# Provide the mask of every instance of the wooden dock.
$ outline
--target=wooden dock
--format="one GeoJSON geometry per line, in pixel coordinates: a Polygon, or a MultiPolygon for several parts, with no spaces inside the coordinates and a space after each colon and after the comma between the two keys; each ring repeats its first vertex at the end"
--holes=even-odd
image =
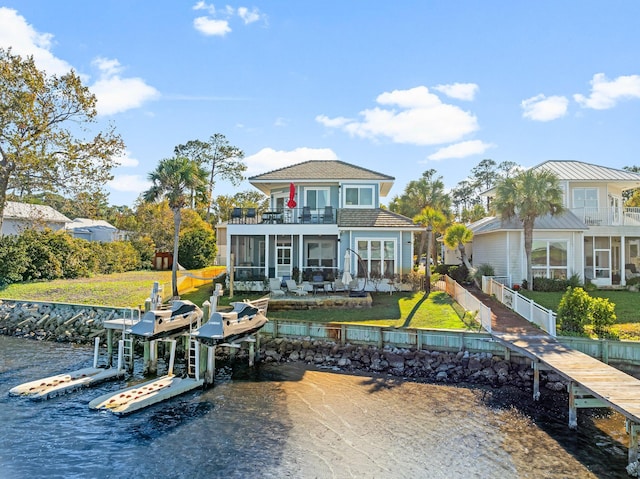
{"type": "Polygon", "coordinates": [[[539,399],[539,371],[544,370],[552,370],[569,382],[569,428],[577,428],[577,410],[581,408],[608,407],[618,412],[626,418],[626,430],[630,437],[629,444],[629,464],[637,462],[639,454],[638,447],[638,437],[640,433],[640,380],[592,357],[567,347],[496,300],[481,292],[472,293],[492,310],[492,337],[508,349],[532,360],[534,372],[534,398],[539,399]]]}

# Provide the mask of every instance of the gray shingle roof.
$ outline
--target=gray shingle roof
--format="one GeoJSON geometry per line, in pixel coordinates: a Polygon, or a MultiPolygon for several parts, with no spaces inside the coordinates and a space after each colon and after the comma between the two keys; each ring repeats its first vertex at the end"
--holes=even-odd
{"type": "Polygon", "coordinates": [[[71,221],[70,219],[56,210],[49,206],[43,205],[22,203],[10,201],[7,201],[4,210],[3,217],[9,219],[16,219],[37,220],[51,222],[66,223],[71,221]]]}
{"type": "MultiPolygon", "coordinates": [[[[567,211],[561,215],[555,216],[547,215],[536,218],[534,225],[534,230],[587,230],[590,228],[586,225],[571,212],[567,211]]],[[[468,228],[474,232],[474,235],[492,232],[502,230],[522,230],[522,222],[517,218],[513,218],[508,221],[504,221],[499,217],[486,217],[469,225],[468,228]]]]}
{"type": "Polygon", "coordinates": [[[311,160],[258,175],[249,178],[249,182],[260,181],[293,181],[316,180],[366,180],[389,181],[395,180],[393,176],[386,175],[341,161],[335,160],[311,160]]]}
{"type": "Polygon", "coordinates": [[[338,218],[337,222],[339,228],[386,228],[421,229],[411,219],[402,215],[383,209],[342,209],[338,211],[338,218]]]}

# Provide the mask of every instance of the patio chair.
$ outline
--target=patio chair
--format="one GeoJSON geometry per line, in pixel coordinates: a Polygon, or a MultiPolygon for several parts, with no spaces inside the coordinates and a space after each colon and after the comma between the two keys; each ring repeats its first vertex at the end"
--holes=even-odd
{"type": "Polygon", "coordinates": [[[299,296],[303,296],[308,294],[308,292],[303,289],[304,288],[298,286],[295,281],[291,279],[286,281],[287,288],[288,290],[291,294],[295,294],[299,296]]]}
{"type": "Polygon", "coordinates": [[[285,295],[285,291],[281,289],[281,282],[279,278],[270,278],[269,281],[270,291],[270,295],[273,297],[283,296],[285,295]]]}
{"type": "Polygon", "coordinates": [[[311,223],[311,211],[310,207],[306,206],[302,208],[302,214],[299,220],[303,223],[311,223]]]}
{"type": "Polygon", "coordinates": [[[334,222],[333,217],[333,207],[331,206],[325,206],[324,213],[322,216],[322,222],[325,224],[330,224],[334,222]]]}
{"type": "Polygon", "coordinates": [[[239,222],[242,217],[242,208],[236,207],[235,206],[232,210],[231,215],[231,223],[235,223],[239,222]]]}
{"type": "Polygon", "coordinates": [[[342,292],[342,293],[346,292],[346,289],[344,284],[341,279],[336,278],[332,286],[333,292],[342,292]]]}
{"type": "Polygon", "coordinates": [[[245,217],[248,219],[250,223],[255,223],[256,221],[256,208],[247,208],[245,217]]]}

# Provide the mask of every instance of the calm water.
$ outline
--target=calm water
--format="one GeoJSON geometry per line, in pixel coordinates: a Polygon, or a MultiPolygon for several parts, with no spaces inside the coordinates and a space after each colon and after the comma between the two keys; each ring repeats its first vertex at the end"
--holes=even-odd
{"type": "Polygon", "coordinates": [[[123,380],[44,401],[32,401],[8,396],[8,389],[23,382],[91,365],[91,349],[0,336],[0,479],[35,478],[439,478],[626,478],[626,438],[622,417],[608,412],[598,417],[580,410],[578,433],[567,430],[566,402],[544,397],[540,404],[529,401],[530,394],[513,389],[482,389],[423,384],[305,369],[299,365],[260,366],[252,371],[241,365],[221,370],[214,388],[196,391],[123,418],[87,409],[88,402],[96,396],[126,386],[123,380]]]}

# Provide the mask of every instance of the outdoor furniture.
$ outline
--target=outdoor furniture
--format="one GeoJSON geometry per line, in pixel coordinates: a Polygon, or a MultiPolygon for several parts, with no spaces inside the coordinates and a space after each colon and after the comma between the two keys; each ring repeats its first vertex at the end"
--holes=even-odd
{"type": "Polygon", "coordinates": [[[332,290],[333,288],[333,292],[343,292],[343,294],[346,290],[345,286],[341,279],[337,278],[334,282],[333,285],[332,290]]]}
{"type": "Polygon", "coordinates": [[[285,294],[281,287],[281,282],[279,278],[269,278],[270,293],[272,297],[284,296],[285,294]]]}
{"type": "Polygon", "coordinates": [[[292,294],[298,295],[299,296],[303,296],[308,294],[308,292],[301,287],[297,285],[295,281],[291,279],[292,280],[286,280],[286,284],[288,291],[292,294]]]}
{"type": "Polygon", "coordinates": [[[330,224],[334,222],[333,215],[333,207],[331,206],[325,206],[324,213],[322,216],[322,222],[325,224],[330,224]]]}
{"type": "Polygon", "coordinates": [[[248,219],[250,219],[250,222],[255,222],[256,220],[256,208],[247,208],[245,217],[248,219]]]}
{"type": "Polygon", "coordinates": [[[300,218],[300,219],[302,223],[311,223],[311,211],[310,207],[306,206],[302,208],[302,214],[300,218]]]}
{"type": "Polygon", "coordinates": [[[275,224],[282,223],[283,221],[283,213],[280,211],[267,211],[262,214],[263,221],[264,223],[275,224]]]}
{"type": "Polygon", "coordinates": [[[236,207],[234,207],[231,214],[231,222],[238,222],[242,217],[242,208],[236,207]]]}

